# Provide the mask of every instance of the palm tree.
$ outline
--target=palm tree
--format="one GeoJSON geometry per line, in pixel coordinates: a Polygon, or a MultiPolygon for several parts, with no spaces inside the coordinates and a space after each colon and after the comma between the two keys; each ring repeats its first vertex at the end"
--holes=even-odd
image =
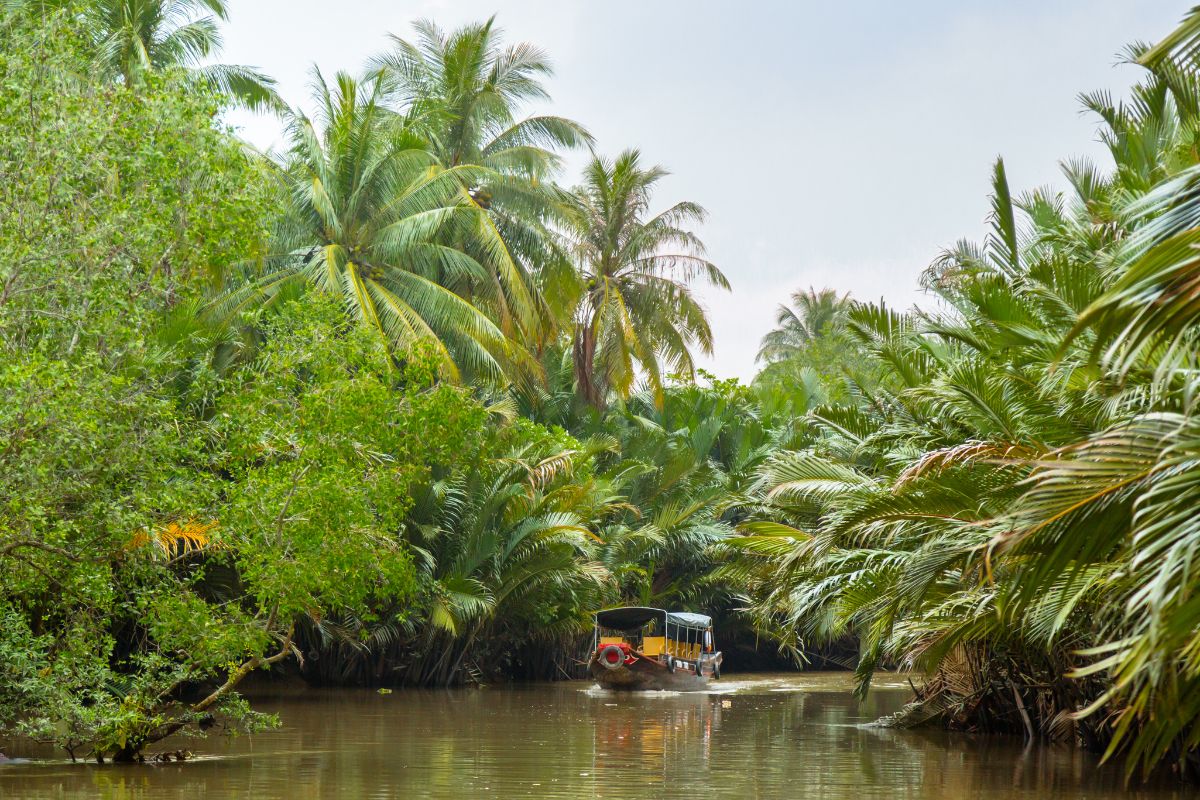
{"type": "Polygon", "coordinates": [[[883,663],[925,669],[927,686],[905,719],[966,718],[972,726],[1057,738],[1077,738],[1128,755],[1128,767],[1151,767],[1174,752],[1182,761],[1195,742],[1200,673],[1188,659],[1198,646],[1194,605],[1197,529],[1191,511],[1200,474],[1196,422],[1188,412],[1197,353],[1196,168],[1185,169],[1178,104],[1164,101],[1155,76],[1127,108],[1084,98],[1103,117],[1116,171],[1073,182],[1076,196],[1011,195],[1001,162],[995,168],[991,228],[983,244],[963,242],[935,261],[923,281],[947,306],[939,313],[902,315],[877,306],[852,305],[846,328],[888,378],[854,402],[815,410],[807,420],[813,436],[799,448],[778,453],[761,469],[758,490],[743,501],[744,537],[726,543],[737,554],[723,575],[744,586],[760,625],[792,645],[854,634],[860,641],[859,677],[864,684],[883,663]]]}
{"type": "MultiPolygon", "coordinates": [[[[553,74],[545,52],[527,42],[504,47],[503,34],[493,18],[446,33],[429,20],[415,22],[415,42],[393,36],[393,50],[373,60],[371,67],[381,69],[389,81],[389,102],[398,110],[411,116],[427,139],[429,149],[445,166],[478,165],[492,171],[487,179],[466,186],[475,200],[488,210],[514,257],[537,270],[550,287],[569,273],[567,256],[551,226],[561,221],[561,193],[552,180],[560,165],[559,151],[592,145],[592,138],[578,122],[550,115],[518,116],[525,104],[550,99],[541,80],[553,74]]],[[[541,315],[542,326],[531,334],[539,348],[553,337],[564,313],[546,308],[541,315]]]]}
{"type": "Polygon", "coordinates": [[[780,305],[776,317],[777,327],[764,336],[756,360],[771,363],[786,360],[804,349],[806,345],[820,338],[837,333],[841,327],[850,304],[848,294],[838,295],[835,290],[826,288],[818,292],[811,287],[805,291],[798,290],[792,293],[792,306],[780,305]]]}
{"type": "Polygon", "coordinates": [[[276,92],[274,79],[250,67],[224,64],[204,65],[204,61],[221,49],[222,39],[215,20],[227,20],[227,0],[88,0],[82,4],[67,0],[6,0],[7,7],[35,11],[77,11],[84,29],[91,38],[98,72],[104,78],[121,81],[132,89],[142,85],[149,74],[173,68],[184,68],[197,79],[251,108],[281,110],[283,105],[276,92]]]}
{"type": "Polygon", "coordinates": [[[712,334],[705,311],[692,292],[691,284],[697,277],[726,290],[730,286],[721,271],[705,257],[703,242],[684,226],[703,221],[705,210],[693,202],[681,202],[654,216],[648,216],[653,186],[668,173],[660,167],[642,168],[638,150],[626,150],[614,160],[596,157],[586,167],[583,184],[573,192],[568,212],[574,254],[583,284],[574,319],[573,352],[577,391],[590,405],[603,407],[610,393],[622,398],[630,396],[639,369],[644,373],[657,400],[661,404],[665,373],[677,373],[690,380],[694,375],[692,348],[711,354],[712,334]]]}
{"type": "Polygon", "coordinates": [[[413,109],[429,134],[431,149],[445,165],[475,164],[485,166],[500,174],[519,174],[536,179],[546,178],[559,166],[554,150],[591,144],[591,136],[577,123],[557,116],[539,116],[517,119],[517,111],[525,102],[550,99],[539,78],[551,76],[552,69],[544,52],[527,42],[503,48],[502,30],[494,25],[494,17],[482,23],[470,24],[448,34],[429,19],[415,22],[416,43],[392,35],[393,51],[372,61],[372,68],[382,68],[392,81],[393,101],[403,109],[413,109]]]}
{"type": "Polygon", "coordinates": [[[444,684],[462,680],[462,669],[483,655],[506,646],[510,655],[538,642],[552,644],[564,652],[587,627],[587,613],[612,599],[611,577],[594,555],[598,542],[589,525],[605,513],[607,499],[598,493],[588,473],[597,444],[571,442],[569,447],[526,429],[506,431],[518,434],[509,445],[466,472],[415,489],[416,506],[406,524],[408,543],[419,556],[418,563],[426,590],[419,613],[406,609],[409,624],[394,622],[398,614],[386,613],[373,626],[349,614],[317,625],[313,638],[322,649],[332,650],[341,670],[362,670],[369,647],[377,657],[407,659],[404,681],[417,685],[444,684]]]}
{"type": "Polygon", "coordinates": [[[1141,63],[1151,66],[1156,66],[1173,60],[1183,64],[1193,64],[1200,63],[1200,6],[1195,6],[1186,13],[1179,26],[1170,34],[1153,47],[1145,51],[1140,58],[1141,63]]]}
{"type": "Polygon", "coordinates": [[[722,518],[722,507],[730,495],[752,482],[755,468],[772,448],[752,394],[747,388],[716,381],[709,387],[692,384],[667,387],[660,405],[650,391],[636,393],[621,407],[608,411],[604,429],[613,431],[621,459],[607,465],[603,473],[626,500],[628,507],[612,517],[600,533],[605,541],[601,558],[620,583],[624,597],[648,606],[666,604],[704,607],[713,605],[714,586],[704,579],[712,567],[710,548],[732,532],[722,518]]]}
{"type": "Polygon", "coordinates": [[[396,352],[427,345],[436,353],[446,377],[457,378],[465,371],[494,382],[520,355],[502,329],[528,323],[538,307],[528,278],[510,258],[504,243],[484,211],[469,196],[462,185],[487,179],[492,173],[475,165],[443,168],[406,124],[406,120],[384,107],[385,86],[378,73],[360,82],[340,72],[332,89],[316,70],[314,81],[315,119],[294,111],[289,128],[291,146],[280,167],[289,210],[276,238],[276,254],[267,261],[268,270],[227,291],[214,308],[223,316],[280,296],[288,287],[306,283],[343,298],[350,313],[383,336],[396,352]],[[468,286],[478,299],[474,305],[447,287],[448,281],[468,286]],[[448,240],[471,243],[471,254],[444,243],[448,240]]]}

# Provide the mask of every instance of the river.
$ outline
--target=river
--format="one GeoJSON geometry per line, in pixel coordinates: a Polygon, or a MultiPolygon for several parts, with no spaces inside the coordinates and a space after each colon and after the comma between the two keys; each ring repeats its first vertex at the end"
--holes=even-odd
{"type": "Polygon", "coordinates": [[[158,765],[95,765],[50,758],[0,765],[0,797],[7,798],[457,798],[464,797],[819,798],[856,800],[918,798],[1164,798],[1196,795],[1169,785],[1124,787],[1120,771],[1073,747],[1025,746],[1017,738],[881,729],[862,725],[899,708],[910,694],[902,681],[882,681],[864,704],[852,698],[848,673],[806,673],[781,675],[727,676],[706,693],[612,694],[581,682],[441,691],[294,690],[255,698],[255,706],[279,714],[283,727],[249,738],[213,738],[188,744],[198,756],[187,762],[158,765]]]}

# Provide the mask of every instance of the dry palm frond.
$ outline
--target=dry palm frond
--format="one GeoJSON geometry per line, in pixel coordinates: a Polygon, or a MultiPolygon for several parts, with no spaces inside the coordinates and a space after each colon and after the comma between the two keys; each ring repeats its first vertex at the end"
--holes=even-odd
{"type": "Polygon", "coordinates": [[[215,519],[205,522],[193,519],[180,521],[174,520],[163,526],[151,529],[144,528],[134,533],[129,542],[130,549],[151,545],[165,558],[175,558],[186,554],[220,547],[219,543],[213,542],[209,534],[219,525],[215,519]]]}

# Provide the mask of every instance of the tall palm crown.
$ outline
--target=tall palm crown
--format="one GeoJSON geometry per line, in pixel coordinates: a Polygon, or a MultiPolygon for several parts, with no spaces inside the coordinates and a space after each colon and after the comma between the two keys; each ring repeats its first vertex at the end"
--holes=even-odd
{"type": "Polygon", "coordinates": [[[836,291],[827,288],[817,292],[813,287],[805,291],[798,290],[792,293],[792,307],[780,305],[776,317],[777,327],[764,336],[757,357],[759,361],[775,362],[787,359],[810,342],[832,333],[844,324],[847,312],[851,305],[848,294],[838,295],[836,291]]]}
{"type": "MultiPolygon", "coordinates": [[[[466,186],[475,200],[488,211],[514,257],[540,272],[544,281],[563,277],[567,256],[552,228],[560,222],[561,192],[550,180],[560,167],[559,151],[592,144],[592,138],[580,124],[558,116],[518,116],[524,105],[550,98],[541,80],[553,73],[544,51],[528,43],[506,45],[494,18],[447,33],[427,19],[415,23],[415,41],[393,36],[393,49],[372,62],[390,81],[390,104],[413,119],[428,141],[428,147],[445,166],[476,164],[492,170],[487,180],[466,186]]],[[[545,309],[539,316],[538,330],[527,332],[540,345],[552,339],[565,314],[545,309]]]]}
{"type": "Polygon", "coordinates": [[[583,185],[576,189],[570,202],[569,216],[575,254],[584,284],[574,320],[573,350],[577,391],[591,405],[602,407],[609,392],[628,398],[640,367],[657,399],[661,401],[665,372],[681,373],[690,379],[694,374],[692,347],[711,354],[712,334],[705,311],[692,292],[691,284],[697,277],[726,290],[730,286],[721,271],[704,257],[705,249],[699,238],[683,226],[704,220],[705,210],[693,202],[681,202],[654,216],[648,216],[653,186],[668,173],[660,167],[642,168],[638,150],[626,150],[614,160],[594,158],[585,170],[583,185]]]}
{"type": "Polygon", "coordinates": [[[293,112],[289,130],[291,147],[281,166],[289,206],[268,271],[226,295],[219,308],[226,313],[279,296],[287,286],[305,282],[344,298],[350,314],[377,331],[399,352],[423,342],[439,353],[446,377],[458,378],[464,370],[484,379],[498,379],[516,351],[501,330],[531,316],[536,305],[528,281],[508,255],[503,241],[483,210],[469,196],[462,185],[487,179],[489,171],[475,166],[442,167],[406,125],[406,120],[384,107],[385,86],[378,74],[360,82],[341,72],[331,88],[316,71],[314,86],[316,118],[293,112]],[[474,305],[445,286],[447,277],[471,286],[480,301],[474,305]],[[445,244],[446,240],[469,243],[472,253],[445,244]]]}
{"type": "Polygon", "coordinates": [[[249,107],[280,110],[282,106],[274,87],[274,80],[250,67],[224,64],[202,65],[205,60],[220,50],[223,42],[216,21],[228,19],[226,0],[90,0],[81,4],[72,0],[10,0],[8,6],[33,10],[76,10],[93,43],[98,70],[107,78],[121,81],[132,88],[140,85],[148,74],[175,67],[187,68],[198,79],[249,107]]]}
{"type": "Polygon", "coordinates": [[[445,165],[480,164],[506,174],[518,174],[542,179],[559,165],[554,149],[575,147],[591,143],[591,136],[576,122],[554,116],[536,116],[518,120],[517,112],[524,103],[550,98],[540,80],[553,72],[544,51],[528,43],[502,46],[502,30],[495,26],[493,18],[481,23],[468,25],[448,34],[432,22],[424,19],[413,24],[418,36],[415,43],[392,35],[393,51],[373,61],[393,79],[394,102],[404,109],[412,109],[422,121],[434,151],[445,165]]]}

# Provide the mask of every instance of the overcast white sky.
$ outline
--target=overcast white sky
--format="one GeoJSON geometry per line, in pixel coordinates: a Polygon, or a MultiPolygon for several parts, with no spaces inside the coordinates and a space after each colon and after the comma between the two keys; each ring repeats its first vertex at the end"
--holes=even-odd
{"type": "MultiPolygon", "coordinates": [[[[1116,66],[1118,53],[1129,41],[1157,39],[1169,31],[1194,0],[881,0],[873,2],[662,0],[413,0],[404,3],[379,0],[232,0],[222,61],[258,66],[277,78],[288,102],[306,101],[309,68],[359,70],[366,58],[384,47],[387,32],[409,37],[411,20],[428,16],[447,28],[495,14],[511,41],[530,40],[548,51],[556,67],[550,107],[532,109],[572,117],[588,126],[605,155],[636,145],[647,160],[672,170],[657,196],[661,206],[686,198],[706,206],[711,218],[700,232],[714,260],[732,281],[732,293],[705,291],[716,335],[716,353],[705,365],[722,376],[752,377],[759,338],[772,327],[775,307],[796,287],[829,287],[902,306],[929,302],[915,289],[918,274],[945,245],[982,234],[991,162],[1003,154],[1014,189],[1061,183],[1057,162],[1072,154],[1103,158],[1092,119],[1079,115],[1077,93],[1105,87],[1121,94],[1139,75],[1135,66],[1116,66]]],[[[246,138],[264,149],[279,140],[276,122],[239,113],[232,119],[246,138]]],[[[564,181],[573,184],[581,158],[574,158],[564,181]]]]}

